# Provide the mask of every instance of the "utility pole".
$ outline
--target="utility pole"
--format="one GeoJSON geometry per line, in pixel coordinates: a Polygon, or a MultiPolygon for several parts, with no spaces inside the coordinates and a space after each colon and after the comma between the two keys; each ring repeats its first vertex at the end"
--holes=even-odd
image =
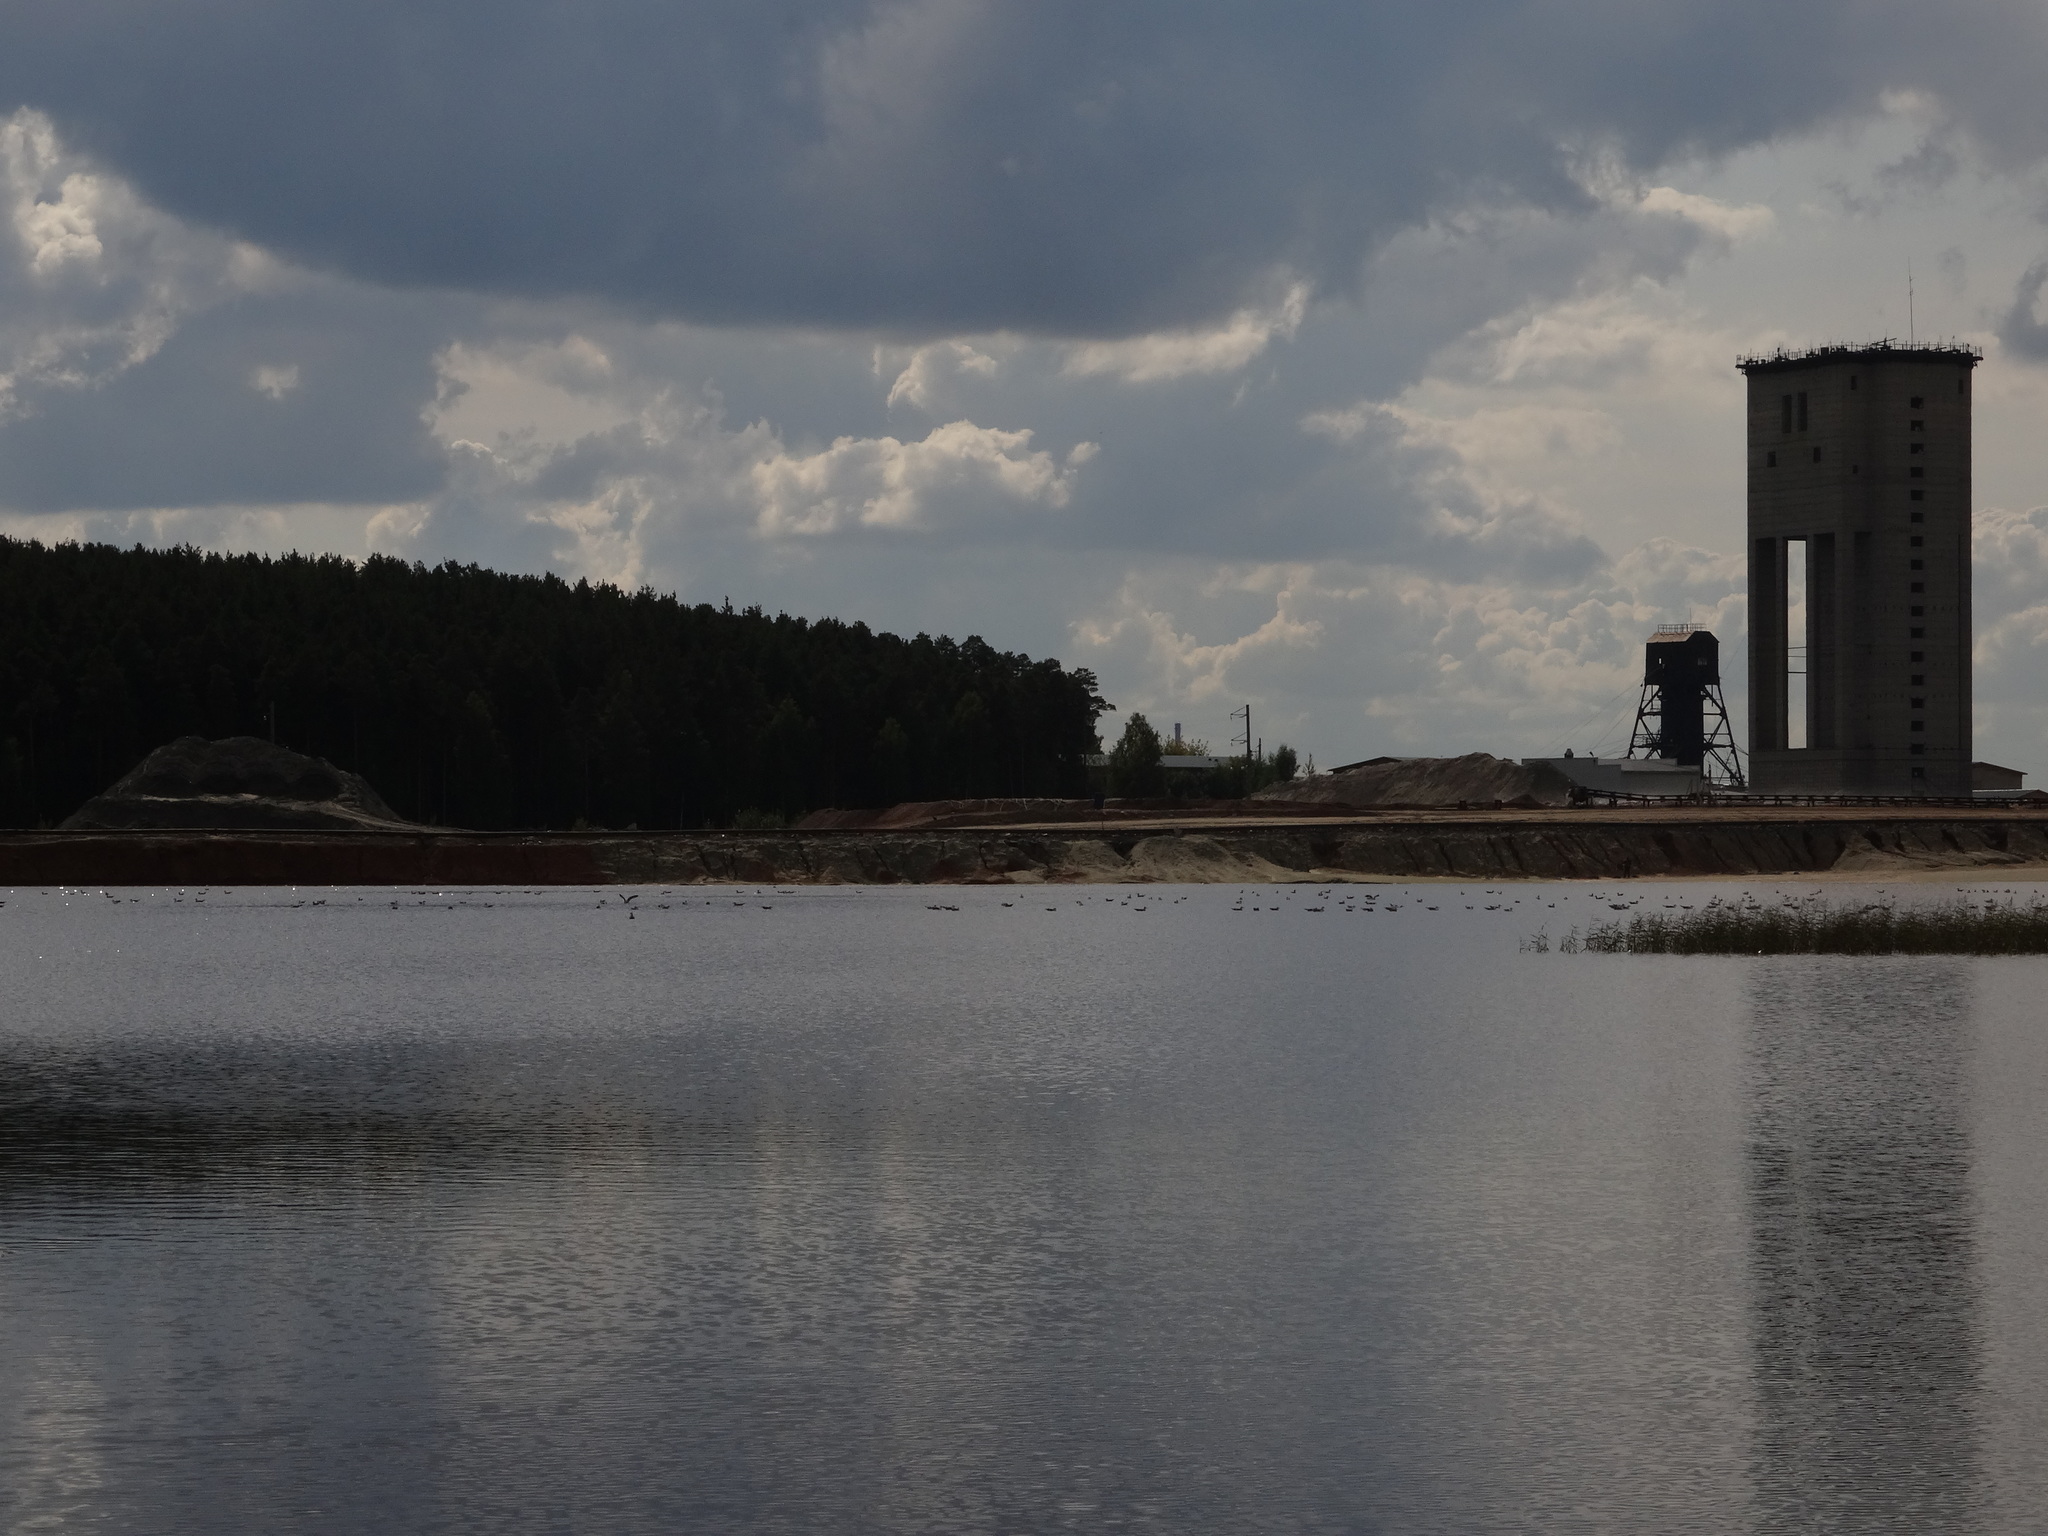
{"type": "Polygon", "coordinates": [[[1242,718],[1244,722],[1243,740],[1248,774],[1253,762],[1253,741],[1251,719],[1251,707],[1248,702],[1238,710],[1232,711],[1229,718],[1235,720],[1242,718]]]}

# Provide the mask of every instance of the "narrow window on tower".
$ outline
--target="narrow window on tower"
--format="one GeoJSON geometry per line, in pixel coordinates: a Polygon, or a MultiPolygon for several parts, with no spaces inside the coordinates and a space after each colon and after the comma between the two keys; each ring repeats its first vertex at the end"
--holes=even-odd
{"type": "Polygon", "coordinates": [[[1918,409],[1922,408],[1924,404],[1924,397],[1911,397],[1909,404],[1911,408],[1918,409]]]}
{"type": "Polygon", "coordinates": [[[1909,684],[1913,686],[1924,686],[1926,681],[1925,674],[1912,674],[1909,678],[1909,684]]]}
{"type": "Polygon", "coordinates": [[[1918,651],[1912,651],[1909,656],[1910,661],[1916,663],[1924,662],[1924,652],[1918,651]]]}
{"type": "Polygon", "coordinates": [[[1925,471],[1923,467],[1915,466],[1909,469],[1909,478],[1924,478],[1925,471]]]}
{"type": "Polygon", "coordinates": [[[1776,468],[1776,455],[1774,451],[1769,451],[1766,456],[1766,468],[1776,468]]]}
{"type": "Polygon", "coordinates": [[[1966,393],[1966,377],[1958,377],[1957,392],[1959,396],[1966,393]]]}
{"type": "Polygon", "coordinates": [[[1812,451],[1812,457],[1814,462],[1820,462],[1822,458],[1822,449],[1816,446],[1812,451]]]}
{"type": "MultiPolygon", "coordinates": [[[[1915,571],[1919,571],[1924,569],[1924,559],[1918,558],[1910,559],[1909,568],[1915,571]]],[[[1916,536],[1912,541],[1916,547],[1921,543],[1920,539],[1916,536]]]]}
{"type": "Polygon", "coordinates": [[[1786,603],[1783,631],[1785,642],[1785,691],[1786,721],[1783,747],[1797,751],[1809,747],[1808,722],[1808,696],[1809,542],[1803,537],[1785,539],[1786,603]]]}
{"type": "Polygon", "coordinates": [[[1788,435],[1793,431],[1793,396],[1788,394],[1781,397],[1781,421],[1782,431],[1788,435]]]}
{"type": "Polygon", "coordinates": [[[1909,431],[1914,432],[1925,432],[1925,424],[1924,420],[1915,419],[1909,422],[1909,431]]]}
{"type": "Polygon", "coordinates": [[[1797,406],[1798,430],[1804,433],[1808,428],[1808,400],[1807,393],[1803,391],[1797,394],[1797,406]]]}
{"type": "Polygon", "coordinates": [[[1926,444],[1919,442],[1914,442],[1909,445],[1909,455],[1923,455],[1926,444]]]}
{"type": "Polygon", "coordinates": [[[1849,380],[1849,389],[1853,392],[1857,390],[1858,386],[1857,381],[1857,377],[1852,375],[1849,380]]]}
{"type": "MultiPolygon", "coordinates": [[[[1916,639],[1925,639],[1925,627],[1912,627],[1909,631],[1909,638],[1916,639]]],[[[1917,652],[1913,654],[1913,659],[1917,660],[1921,659],[1921,653],[1917,652]]]]}
{"type": "MultiPolygon", "coordinates": [[[[1924,543],[1924,537],[1920,535],[1912,535],[1909,539],[1910,547],[1917,548],[1923,547],[1924,543]]],[[[1917,563],[1915,568],[1918,568],[1917,563]]]]}
{"type": "Polygon", "coordinates": [[[1924,593],[1924,582],[1917,581],[1910,583],[1910,591],[1915,594],[1920,594],[1924,593]]]}
{"type": "Polygon", "coordinates": [[[1924,732],[1926,728],[1926,724],[1924,720],[1913,720],[1910,724],[1911,731],[1916,732],[1924,732]]]}
{"type": "Polygon", "coordinates": [[[1916,696],[1909,699],[1909,704],[1911,708],[1918,709],[1923,709],[1927,706],[1924,696],[1916,696]]]}
{"type": "Polygon", "coordinates": [[[1911,777],[1916,780],[1924,780],[1925,775],[1925,771],[1924,767],[1918,766],[1911,767],[1911,777]]]}

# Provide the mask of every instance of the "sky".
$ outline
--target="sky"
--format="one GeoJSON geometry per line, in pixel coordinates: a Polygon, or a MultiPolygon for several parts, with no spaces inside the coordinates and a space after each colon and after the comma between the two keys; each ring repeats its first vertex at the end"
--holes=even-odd
{"type": "Polygon", "coordinates": [[[1982,347],[1975,402],[1977,756],[2048,773],[2048,115],[2048,9],[2034,2],[1459,0],[1427,5],[1026,0],[353,0],[12,0],[0,17],[0,530],[17,536],[471,562],[988,642],[1094,669],[1111,704],[1222,747],[1235,710],[1326,766],[1372,755],[1625,749],[1645,636],[1663,621],[1714,626],[1743,732],[1742,353],[1912,334],[1982,347]]]}

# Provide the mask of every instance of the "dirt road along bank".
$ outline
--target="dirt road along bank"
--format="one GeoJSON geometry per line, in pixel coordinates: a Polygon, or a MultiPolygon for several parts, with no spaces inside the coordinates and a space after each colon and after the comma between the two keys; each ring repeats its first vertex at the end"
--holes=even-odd
{"type": "Polygon", "coordinates": [[[1308,821],[1157,822],[907,830],[557,833],[222,831],[0,833],[0,887],[146,885],[542,885],[651,884],[1137,883],[1443,879],[1480,880],[1854,874],[1875,878],[1945,870],[1994,873],[2048,866],[2048,812],[1978,809],[1713,809],[1682,810],[1414,811],[1308,821]]]}

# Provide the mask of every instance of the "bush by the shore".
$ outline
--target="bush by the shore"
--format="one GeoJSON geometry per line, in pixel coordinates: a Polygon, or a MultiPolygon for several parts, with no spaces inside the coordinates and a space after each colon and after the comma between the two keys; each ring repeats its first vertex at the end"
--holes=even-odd
{"type": "Polygon", "coordinates": [[[2038,896],[2023,904],[2010,899],[1954,900],[1934,905],[1902,907],[1889,901],[1836,905],[1818,896],[1767,904],[1751,898],[1713,899],[1693,910],[1637,913],[1624,921],[1594,924],[1582,935],[1570,933],[1557,946],[1566,953],[1710,955],[1723,954],[1967,955],[2048,954],[2048,901],[2038,896]]]}

